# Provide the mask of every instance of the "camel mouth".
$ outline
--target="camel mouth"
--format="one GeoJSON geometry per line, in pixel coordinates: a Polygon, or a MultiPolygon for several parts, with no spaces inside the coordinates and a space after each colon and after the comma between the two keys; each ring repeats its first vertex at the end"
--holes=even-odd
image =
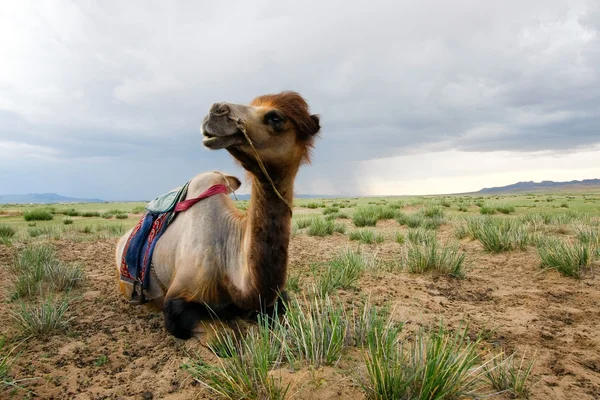
{"type": "Polygon", "coordinates": [[[231,134],[227,135],[217,135],[209,131],[203,130],[204,139],[203,140],[203,145],[210,149],[217,149],[228,148],[237,145],[242,144],[244,139],[243,133],[239,130],[231,134]]]}

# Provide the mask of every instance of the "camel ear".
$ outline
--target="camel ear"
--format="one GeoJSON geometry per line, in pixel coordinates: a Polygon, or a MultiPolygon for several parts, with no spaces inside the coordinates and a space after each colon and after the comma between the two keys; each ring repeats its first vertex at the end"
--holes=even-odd
{"type": "Polygon", "coordinates": [[[316,135],[319,131],[321,127],[320,126],[320,118],[319,116],[315,114],[310,116],[311,120],[313,123],[313,132],[311,132],[312,137],[313,136],[316,135]]]}
{"type": "Polygon", "coordinates": [[[227,178],[228,184],[234,191],[238,190],[241,185],[241,181],[236,177],[229,175],[225,175],[226,180],[227,178]]]}

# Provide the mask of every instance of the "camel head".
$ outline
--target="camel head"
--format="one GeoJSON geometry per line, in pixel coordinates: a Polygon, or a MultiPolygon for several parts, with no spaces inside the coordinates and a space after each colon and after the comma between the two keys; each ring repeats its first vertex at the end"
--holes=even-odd
{"type": "Polygon", "coordinates": [[[294,92],[283,92],[283,93],[260,96],[254,99],[248,106],[223,102],[213,104],[208,115],[203,119],[202,130],[204,137],[203,144],[210,149],[226,149],[249,172],[256,174],[260,171],[252,148],[240,128],[243,127],[263,162],[270,171],[284,173],[290,171],[295,172],[301,163],[309,162],[310,152],[320,128],[319,116],[310,114],[308,104],[300,95],[294,92]]]}

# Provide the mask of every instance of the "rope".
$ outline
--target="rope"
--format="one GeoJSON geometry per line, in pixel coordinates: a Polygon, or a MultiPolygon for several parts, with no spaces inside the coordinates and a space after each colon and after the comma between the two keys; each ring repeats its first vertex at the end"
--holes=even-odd
{"type": "Polygon", "coordinates": [[[273,181],[267,171],[257,151],[247,133],[245,126],[240,118],[234,118],[228,115],[227,118],[231,120],[235,121],[237,128],[242,132],[248,143],[252,149],[255,157],[263,173],[268,180],[277,196],[281,199],[288,208],[291,214],[292,212],[293,214],[292,207],[284,197],[280,193],[277,189],[273,181]]]}

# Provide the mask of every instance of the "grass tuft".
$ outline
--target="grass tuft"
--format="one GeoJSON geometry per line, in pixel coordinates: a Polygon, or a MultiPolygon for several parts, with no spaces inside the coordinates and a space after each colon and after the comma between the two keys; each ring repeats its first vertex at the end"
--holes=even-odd
{"type": "Polygon", "coordinates": [[[491,215],[495,213],[496,209],[495,207],[484,205],[482,204],[480,207],[480,213],[484,215],[491,215]]]}
{"type": "Polygon", "coordinates": [[[507,356],[503,352],[491,359],[490,363],[483,366],[483,376],[493,389],[500,393],[508,393],[515,398],[526,398],[529,396],[530,386],[528,382],[535,361],[533,358],[529,363],[525,363],[525,359],[524,355],[519,362],[515,357],[515,353],[507,356]]]}
{"type": "Polygon", "coordinates": [[[297,359],[304,360],[316,368],[322,365],[334,365],[340,358],[347,339],[347,317],[344,306],[333,301],[329,296],[321,294],[315,289],[315,294],[308,299],[304,297],[301,301],[294,297],[288,304],[285,320],[288,351],[297,359]]]}
{"type": "Polygon", "coordinates": [[[515,211],[515,207],[511,205],[504,204],[502,205],[496,206],[496,210],[501,213],[503,214],[507,214],[514,213],[515,211]]]}
{"type": "Polygon", "coordinates": [[[389,330],[382,332],[369,346],[365,359],[367,376],[359,381],[368,399],[453,399],[471,395],[477,388],[480,381],[480,370],[477,366],[478,358],[477,350],[478,342],[469,340],[466,328],[453,333],[447,332],[441,326],[437,331],[427,332],[421,329],[415,335],[413,340],[397,345],[397,333],[389,330]]]}
{"type": "Polygon", "coordinates": [[[415,229],[408,229],[408,242],[415,244],[427,244],[432,242],[436,240],[436,235],[434,231],[423,229],[425,228],[419,228],[415,229]]]}
{"type": "Polygon", "coordinates": [[[336,223],[332,220],[328,220],[321,218],[313,218],[307,232],[311,236],[317,236],[321,237],[331,235],[335,232],[340,233],[345,233],[346,227],[343,223],[336,223]]]}
{"type": "Polygon", "coordinates": [[[78,266],[64,263],[58,259],[53,247],[47,244],[30,244],[15,256],[13,263],[9,268],[9,272],[13,275],[14,283],[13,298],[32,297],[40,293],[45,287],[52,290],[59,291],[67,291],[79,285],[83,278],[84,274],[82,268],[78,266]]]}
{"type": "Polygon", "coordinates": [[[353,222],[357,227],[376,226],[377,221],[397,218],[401,213],[397,208],[386,205],[387,206],[379,205],[371,205],[364,207],[358,207],[352,216],[353,222]]]}
{"type": "Polygon", "coordinates": [[[14,237],[17,232],[14,228],[8,225],[0,224],[0,239],[9,239],[13,237],[14,237]]]}
{"type": "Polygon", "coordinates": [[[11,316],[18,326],[22,334],[26,336],[36,336],[48,334],[54,331],[62,330],[66,328],[70,320],[65,317],[66,312],[69,306],[69,302],[67,298],[56,301],[50,297],[41,303],[36,305],[26,305],[21,303],[19,309],[12,311],[11,316]]]}
{"type": "Polygon", "coordinates": [[[347,248],[340,252],[325,266],[323,271],[317,277],[316,272],[316,268],[313,264],[313,275],[315,275],[315,281],[316,287],[321,295],[325,295],[330,293],[337,289],[350,289],[355,287],[369,263],[367,256],[358,251],[347,248]]]}
{"type": "Polygon", "coordinates": [[[310,226],[311,225],[313,221],[313,217],[301,217],[296,220],[295,219],[294,225],[296,228],[297,229],[303,229],[310,226]]]}
{"type": "Polygon", "coordinates": [[[366,229],[359,229],[361,230],[356,230],[349,233],[350,240],[357,240],[361,242],[366,244],[381,243],[385,240],[383,234],[366,229]]]}
{"type": "Polygon", "coordinates": [[[52,220],[54,216],[50,209],[46,208],[39,208],[26,211],[23,214],[25,221],[47,221],[52,220]]]}
{"type": "Polygon", "coordinates": [[[397,232],[399,233],[396,233],[395,241],[400,244],[404,244],[406,239],[405,240],[405,236],[401,233],[397,232]]]}
{"type": "Polygon", "coordinates": [[[538,253],[541,259],[541,266],[544,268],[550,268],[555,269],[560,273],[565,276],[577,278],[581,278],[582,269],[590,265],[593,260],[594,254],[594,249],[591,245],[579,243],[571,244],[555,240],[551,240],[541,244],[538,248],[538,253]]]}
{"type": "Polygon", "coordinates": [[[486,251],[496,253],[508,251],[512,251],[518,249],[523,250],[533,241],[532,237],[527,231],[521,222],[517,220],[504,218],[489,218],[487,219],[472,219],[468,221],[468,227],[469,235],[480,241],[484,247],[486,251]]]}
{"type": "Polygon", "coordinates": [[[407,269],[410,273],[420,273],[433,272],[434,274],[445,275],[457,278],[464,278],[465,253],[459,251],[458,245],[442,245],[435,240],[429,242],[418,244],[411,242],[407,247],[404,262],[407,269]]]}

